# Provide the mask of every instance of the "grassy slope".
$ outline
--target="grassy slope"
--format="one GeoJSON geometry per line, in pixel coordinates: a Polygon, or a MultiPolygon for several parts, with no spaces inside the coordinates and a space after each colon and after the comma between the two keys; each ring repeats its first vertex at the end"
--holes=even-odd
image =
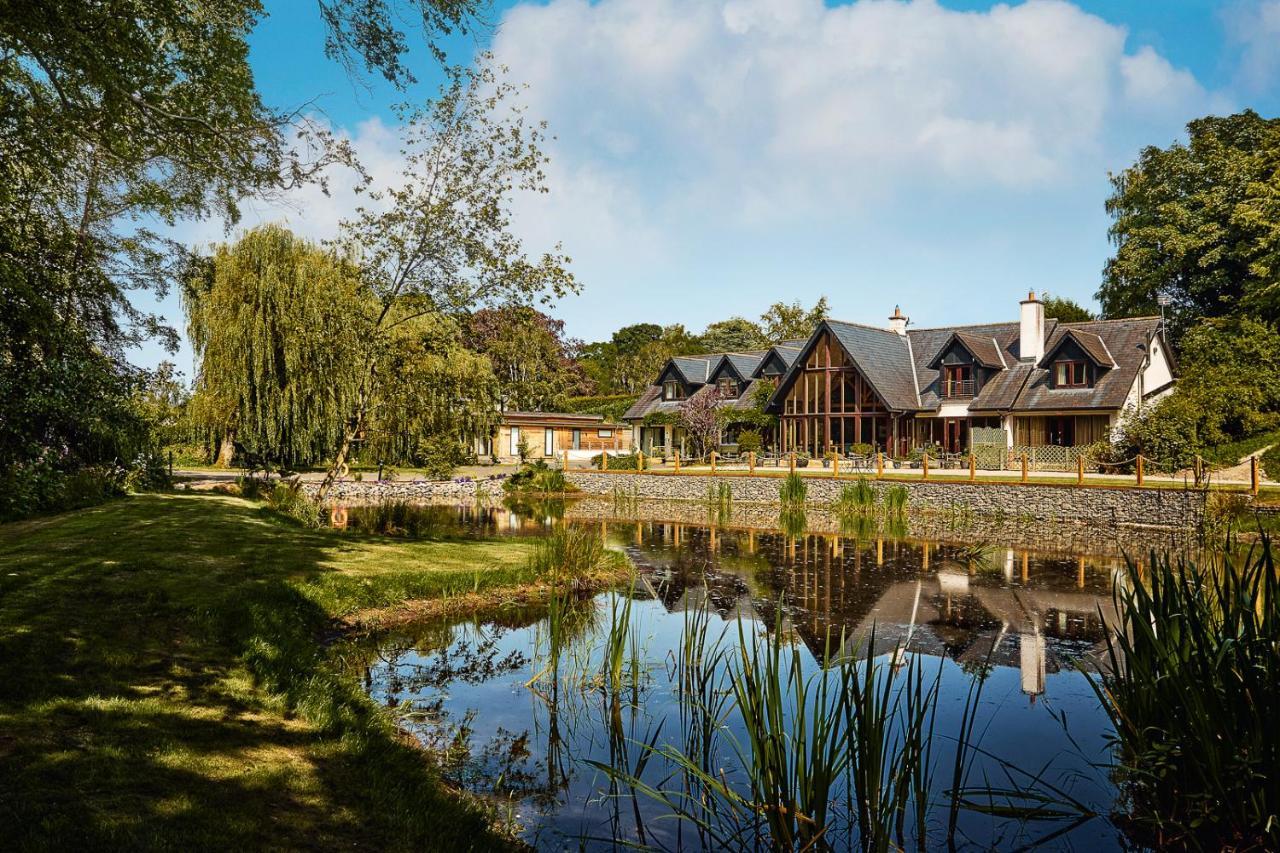
{"type": "Polygon", "coordinates": [[[481,814],[444,792],[423,761],[350,679],[334,670],[318,640],[333,616],[414,596],[429,596],[521,582],[530,572],[523,566],[531,545],[513,541],[387,543],[299,529],[238,498],[195,496],[140,496],[72,514],[0,527],[0,783],[0,830],[6,847],[77,848],[486,848],[500,845],[481,814]]]}

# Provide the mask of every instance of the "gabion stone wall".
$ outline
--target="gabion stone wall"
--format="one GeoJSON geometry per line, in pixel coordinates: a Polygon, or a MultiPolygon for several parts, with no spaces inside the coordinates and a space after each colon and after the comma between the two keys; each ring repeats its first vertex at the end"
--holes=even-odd
{"type": "MultiPolygon", "coordinates": [[[[908,508],[963,512],[1002,518],[1115,525],[1146,525],[1168,527],[1197,527],[1204,518],[1205,492],[1181,488],[1166,489],[1100,486],[1084,487],[1012,483],[1003,484],[933,481],[873,481],[873,487],[882,498],[884,489],[899,486],[908,489],[908,508]]],[[[734,502],[777,504],[781,477],[649,474],[616,472],[570,471],[565,477],[585,494],[634,496],[643,499],[706,500],[710,489],[728,482],[734,502]]],[[[851,480],[826,477],[806,477],[808,504],[828,505],[851,480]]]]}

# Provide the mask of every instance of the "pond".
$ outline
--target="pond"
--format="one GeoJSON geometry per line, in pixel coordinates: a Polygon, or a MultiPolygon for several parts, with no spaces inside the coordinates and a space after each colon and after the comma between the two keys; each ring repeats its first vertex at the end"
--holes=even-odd
{"type": "MultiPolygon", "coordinates": [[[[760,701],[776,703],[775,731],[789,732],[774,748],[796,751],[797,712],[807,720],[811,750],[820,747],[819,718],[844,715],[850,722],[829,736],[848,739],[834,764],[794,753],[781,761],[792,777],[779,790],[822,791],[830,803],[821,842],[837,850],[859,846],[859,797],[869,785],[852,781],[876,753],[868,739],[873,720],[855,721],[839,696],[853,693],[870,665],[899,705],[883,734],[883,755],[903,754],[905,744],[920,742],[931,751],[910,776],[928,795],[899,794],[904,826],[893,831],[906,846],[954,843],[959,848],[1121,849],[1124,837],[1107,817],[1117,794],[1106,769],[1109,727],[1087,673],[1106,663],[1105,623],[1114,617],[1112,586],[1123,578],[1119,556],[1028,550],[965,534],[971,544],[895,536],[874,525],[859,536],[649,520],[577,520],[628,553],[639,571],[633,588],[554,605],[552,615],[507,613],[494,620],[412,626],[368,640],[366,682],[370,695],[396,713],[404,728],[439,754],[452,781],[492,800],[519,836],[540,849],[602,849],[628,845],[689,849],[751,846],[771,817],[749,806],[766,742],[741,708],[753,698],[750,677],[774,667],[782,689],[760,701]],[[816,788],[801,769],[838,769],[828,788],[816,788]],[[957,754],[967,768],[954,784],[957,754]]],[[[434,511],[434,524],[476,534],[540,532],[557,523],[558,511],[462,507],[434,511]]],[[[879,777],[887,789],[894,770],[885,768],[879,777]]]]}

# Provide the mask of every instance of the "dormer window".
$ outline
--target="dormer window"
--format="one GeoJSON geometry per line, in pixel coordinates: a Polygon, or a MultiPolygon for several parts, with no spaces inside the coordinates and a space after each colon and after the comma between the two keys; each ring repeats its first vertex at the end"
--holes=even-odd
{"type": "Polygon", "coordinates": [[[727,377],[723,377],[717,381],[717,388],[721,396],[726,397],[738,397],[738,392],[737,383],[731,378],[727,377]]]}
{"type": "Polygon", "coordinates": [[[1086,365],[1083,361],[1064,361],[1055,361],[1054,368],[1055,386],[1061,388],[1084,387],[1088,384],[1086,365]]]}
{"type": "Polygon", "coordinates": [[[973,378],[973,366],[968,364],[960,364],[958,365],[945,365],[944,368],[941,395],[944,399],[971,398],[975,395],[975,384],[973,378]]]}
{"type": "Polygon", "coordinates": [[[675,380],[669,380],[663,383],[663,399],[668,401],[673,400],[680,400],[683,396],[683,390],[679,382],[675,380]]]}

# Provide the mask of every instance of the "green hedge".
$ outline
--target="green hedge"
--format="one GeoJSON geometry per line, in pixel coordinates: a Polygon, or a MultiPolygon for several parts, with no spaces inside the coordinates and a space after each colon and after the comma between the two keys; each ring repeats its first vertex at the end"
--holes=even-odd
{"type": "Polygon", "coordinates": [[[611,395],[576,397],[566,399],[563,409],[568,413],[589,414],[598,414],[613,422],[620,421],[624,413],[639,399],[637,395],[625,394],[621,395],[611,395]]]}

